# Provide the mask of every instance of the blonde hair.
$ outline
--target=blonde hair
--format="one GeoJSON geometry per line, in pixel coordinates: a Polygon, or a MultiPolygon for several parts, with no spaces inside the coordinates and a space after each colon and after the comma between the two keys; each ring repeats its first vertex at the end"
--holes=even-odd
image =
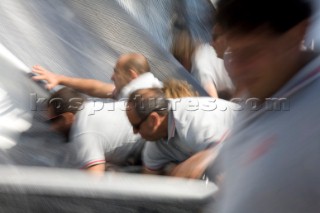
{"type": "Polygon", "coordinates": [[[198,92],[196,92],[190,84],[185,81],[181,80],[173,79],[174,80],[169,80],[164,82],[163,92],[164,92],[166,98],[170,98],[175,99],[175,98],[192,97],[197,97],[199,96],[198,92]]]}
{"type": "Polygon", "coordinates": [[[192,67],[192,57],[194,53],[194,52],[199,44],[199,42],[195,41],[192,37],[190,33],[187,29],[184,29],[174,34],[172,45],[171,48],[171,52],[176,59],[190,72],[192,67]]]}

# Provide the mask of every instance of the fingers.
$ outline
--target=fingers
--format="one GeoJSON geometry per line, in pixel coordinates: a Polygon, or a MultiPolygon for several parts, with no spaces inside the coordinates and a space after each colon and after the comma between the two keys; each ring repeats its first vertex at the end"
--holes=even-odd
{"type": "Polygon", "coordinates": [[[39,74],[44,74],[46,72],[50,72],[44,68],[43,67],[39,65],[36,65],[32,67],[32,72],[39,74]]]}
{"type": "Polygon", "coordinates": [[[56,85],[51,84],[47,84],[46,87],[48,90],[52,90],[55,86],[56,85]]]}
{"type": "Polygon", "coordinates": [[[46,76],[40,75],[36,75],[38,76],[33,76],[32,79],[38,81],[42,80],[46,80],[47,79],[46,76]]]}

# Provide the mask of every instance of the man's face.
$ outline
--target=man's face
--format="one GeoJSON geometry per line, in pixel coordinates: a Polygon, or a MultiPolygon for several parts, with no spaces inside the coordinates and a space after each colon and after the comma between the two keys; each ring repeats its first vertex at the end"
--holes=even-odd
{"type": "Polygon", "coordinates": [[[224,35],[223,37],[223,32],[220,26],[219,25],[215,25],[212,31],[212,45],[215,50],[217,54],[217,57],[223,59],[224,53],[227,47],[226,41],[224,35]]]}
{"type": "Polygon", "coordinates": [[[126,74],[126,72],[122,67],[121,63],[118,62],[115,67],[114,70],[114,72],[111,78],[115,85],[116,89],[118,92],[122,90],[123,86],[124,87],[130,82],[129,78],[126,74]]]}
{"type": "Polygon", "coordinates": [[[133,131],[136,135],[138,132],[141,136],[143,138],[148,141],[156,141],[161,139],[162,138],[160,130],[159,126],[155,124],[151,115],[149,115],[144,118],[140,118],[137,114],[134,109],[129,106],[127,112],[126,111],[128,119],[131,124],[133,128],[133,131]]]}
{"type": "Polygon", "coordinates": [[[299,46],[288,36],[286,34],[280,35],[271,34],[265,31],[258,31],[249,35],[243,35],[239,36],[233,35],[228,35],[227,40],[228,48],[225,54],[225,62],[227,70],[237,89],[236,93],[243,91],[247,91],[251,97],[259,98],[262,99],[270,97],[273,93],[279,89],[288,77],[288,70],[290,69],[290,65],[299,52],[299,46]]]}
{"type": "Polygon", "coordinates": [[[56,132],[62,133],[63,134],[67,133],[67,131],[71,128],[71,124],[65,122],[63,115],[55,115],[52,107],[48,107],[48,115],[50,123],[51,129],[56,132]]]}

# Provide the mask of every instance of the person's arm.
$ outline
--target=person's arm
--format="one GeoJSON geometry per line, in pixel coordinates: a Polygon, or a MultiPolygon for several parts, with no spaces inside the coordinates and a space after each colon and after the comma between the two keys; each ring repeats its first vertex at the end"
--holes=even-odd
{"type": "MultiPolygon", "coordinates": [[[[84,125],[74,124],[73,129],[74,133],[71,136],[71,141],[67,143],[66,149],[68,154],[65,160],[66,167],[71,168],[75,168],[87,171],[89,172],[101,174],[105,172],[106,167],[105,154],[104,144],[105,138],[98,134],[90,132],[84,132],[89,130],[85,129],[87,124],[85,123],[84,125]]],[[[86,114],[80,114],[80,116],[84,116],[86,114]]]]}
{"type": "Polygon", "coordinates": [[[105,164],[99,164],[92,166],[88,168],[86,168],[86,172],[87,171],[93,174],[102,175],[105,173],[105,164]]]}
{"type": "Polygon", "coordinates": [[[194,66],[193,64],[193,69],[191,74],[198,80],[201,85],[211,97],[218,98],[218,89],[216,85],[217,80],[220,79],[220,72],[222,72],[218,69],[222,69],[217,65],[219,60],[215,55],[214,49],[209,45],[205,45],[201,45],[196,52],[194,66]]]}
{"type": "Polygon", "coordinates": [[[167,175],[176,177],[187,178],[196,179],[200,179],[206,170],[208,168],[209,164],[213,162],[217,156],[219,152],[219,148],[215,147],[214,148],[210,148],[206,150],[197,153],[192,156],[183,162],[174,167],[169,171],[168,171],[167,175]]]}
{"type": "Polygon", "coordinates": [[[210,96],[216,98],[218,98],[218,93],[216,88],[214,84],[212,83],[207,82],[207,84],[206,82],[203,86],[206,91],[209,95],[210,96]]]}
{"type": "Polygon", "coordinates": [[[33,79],[37,81],[40,80],[44,80],[48,82],[47,87],[47,89],[51,90],[52,89],[56,86],[58,85],[62,85],[67,86],[86,94],[94,97],[105,98],[114,98],[114,92],[115,88],[114,84],[105,83],[97,80],[92,79],[76,78],[56,74],[49,71],[40,66],[34,66],[32,70],[32,72],[33,72],[39,75],[33,77],[33,79]]]}
{"type": "Polygon", "coordinates": [[[157,175],[162,175],[166,173],[165,171],[166,169],[165,167],[170,161],[162,151],[158,148],[159,144],[156,144],[159,142],[146,142],[145,146],[142,152],[142,159],[144,167],[143,168],[143,172],[144,174],[157,175]]]}
{"type": "Polygon", "coordinates": [[[144,166],[143,169],[143,174],[152,175],[162,175],[163,173],[163,171],[161,170],[154,170],[148,169],[148,168],[144,166]]]}

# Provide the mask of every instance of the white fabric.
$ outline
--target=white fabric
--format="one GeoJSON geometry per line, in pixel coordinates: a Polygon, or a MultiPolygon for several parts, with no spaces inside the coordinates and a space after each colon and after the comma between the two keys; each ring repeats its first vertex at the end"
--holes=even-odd
{"type": "Polygon", "coordinates": [[[216,88],[218,92],[222,91],[226,91],[231,92],[233,89],[233,85],[224,65],[224,61],[222,59],[218,58],[214,49],[210,44],[202,44],[197,48],[193,58],[191,74],[199,81],[203,88],[206,88],[206,84],[213,84],[216,88]]]}
{"type": "Polygon", "coordinates": [[[225,171],[225,182],[222,190],[221,199],[215,212],[224,213],[246,213],[250,212],[269,213],[281,213],[320,212],[320,172],[319,168],[320,156],[320,109],[319,93],[320,89],[320,56],[303,69],[278,92],[273,96],[287,98],[287,106],[277,110],[263,109],[258,111],[244,112],[239,121],[239,125],[234,131],[231,138],[227,140],[220,154],[222,162],[222,167],[225,171]]]}
{"type": "Polygon", "coordinates": [[[1,140],[0,147],[2,149],[6,149],[10,148],[15,145],[18,138],[19,138],[19,134],[31,127],[30,117],[29,113],[22,110],[18,108],[12,103],[12,99],[9,97],[8,93],[1,88],[1,81],[0,83],[0,142],[1,140]]]}
{"type": "Polygon", "coordinates": [[[70,141],[68,145],[71,152],[67,160],[66,164],[72,167],[81,168],[86,168],[98,164],[105,163],[105,161],[116,164],[120,163],[120,158],[124,160],[133,150],[133,143],[140,141],[140,136],[133,134],[132,128],[127,118],[125,110],[126,108],[126,102],[89,102],[84,105],[84,109],[78,112],[76,119],[71,131],[70,141]],[[117,152],[118,156],[113,154],[117,152]]]}
{"type": "Polygon", "coordinates": [[[152,170],[156,170],[160,169],[170,162],[179,163],[187,159],[196,153],[207,148],[214,143],[221,142],[228,133],[238,108],[236,104],[219,99],[209,98],[185,98],[183,99],[175,99],[171,100],[171,110],[169,114],[168,125],[168,140],[163,140],[147,143],[143,152],[143,162],[146,167],[152,170]]]}
{"type": "Polygon", "coordinates": [[[148,72],[140,75],[135,79],[133,80],[127,85],[123,88],[118,96],[118,100],[125,99],[129,97],[131,93],[139,89],[152,88],[161,88],[163,87],[163,83],[156,78],[152,73],[148,72]]]}

